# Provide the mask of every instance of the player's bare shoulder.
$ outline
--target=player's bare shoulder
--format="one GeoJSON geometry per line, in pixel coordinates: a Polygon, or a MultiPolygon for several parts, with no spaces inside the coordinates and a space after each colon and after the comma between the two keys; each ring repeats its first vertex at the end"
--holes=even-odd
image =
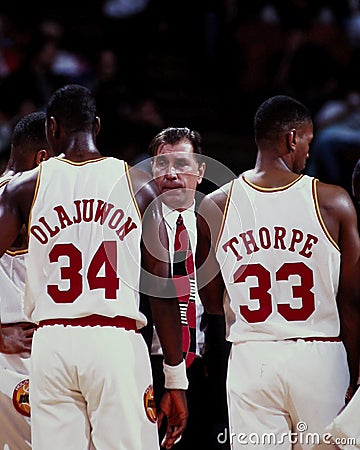
{"type": "Polygon", "coordinates": [[[204,197],[199,206],[198,215],[198,226],[204,234],[212,234],[212,240],[216,239],[220,230],[232,185],[232,180],[221,187],[206,195],[204,197]]]}
{"type": "Polygon", "coordinates": [[[204,211],[212,212],[214,208],[221,211],[222,214],[224,212],[232,184],[232,180],[212,192],[204,196],[204,197],[200,205],[200,209],[204,211]]]}
{"type": "Polygon", "coordinates": [[[147,172],[136,167],[129,166],[129,175],[134,193],[135,197],[141,213],[143,215],[148,206],[155,201],[159,193],[156,185],[151,175],[147,172]]]}
{"type": "Polygon", "coordinates": [[[39,172],[39,168],[37,167],[31,170],[23,172],[20,172],[13,176],[11,180],[6,185],[2,194],[2,205],[8,205],[9,207],[19,209],[23,215],[23,216],[27,221],[28,214],[32,204],[39,172]]]}
{"type": "Polygon", "coordinates": [[[353,202],[350,196],[347,191],[343,188],[337,185],[329,184],[318,181],[317,184],[317,197],[319,204],[320,209],[322,214],[330,214],[340,218],[343,214],[347,214],[352,211],[354,207],[353,202]]]}
{"type": "Polygon", "coordinates": [[[357,216],[354,204],[348,192],[343,188],[339,186],[320,182],[316,182],[316,194],[321,215],[327,229],[331,235],[335,242],[339,243],[344,240],[344,235],[353,235],[355,230],[357,230],[357,216]],[[341,240],[340,234],[343,236],[341,240]]]}

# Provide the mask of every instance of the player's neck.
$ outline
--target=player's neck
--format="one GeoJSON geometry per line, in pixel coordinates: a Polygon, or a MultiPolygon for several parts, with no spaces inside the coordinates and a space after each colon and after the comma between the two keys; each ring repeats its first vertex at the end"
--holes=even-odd
{"type": "Polygon", "coordinates": [[[78,149],[72,148],[70,149],[65,151],[65,158],[71,160],[75,162],[80,162],[99,158],[102,156],[96,147],[92,147],[94,148],[76,148],[78,149]]]}
{"type": "Polygon", "coordinates": [[[260,187],[267,188],[276,188],[280,187],[285,186],[294,181],[300,176],[297,174],[280,164],[260,164],[256,165],[254,169],[248,171],[243,174],[246,180],[260,187]]]}

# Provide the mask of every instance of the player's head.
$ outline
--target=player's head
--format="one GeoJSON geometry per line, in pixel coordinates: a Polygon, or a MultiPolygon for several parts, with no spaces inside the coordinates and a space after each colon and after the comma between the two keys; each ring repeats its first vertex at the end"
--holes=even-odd
{"type": "Polygon", "coordinates": [[[360,159],[359,159],[354,169],[352,176],[352,186],[353,194],[356,200],[359,204],[360,206],[360,159]]]}
{"type": "Polygon", "coordinates": [[[161,194],[162,201],[167,204],[170,208],[180,210],[188,208],[193,204],[197,186],[202,180],[205,170],[205,163],[202,156],[202,143],[201,136],[198,132],[185,127],[170,127],[163,130],[154,137],[149,146],[149,153],[152,157],[152,173],[161,194]]]}
{"type": "Polygon", "coordinates": [[[22,171],[29,170],[35,167],[41,162],[55,155],[50,148],[46,138],[45,127],[46,116],[44,112],[33,112],[21,118],[15,125],[12,132],[10,157],[8,167],[17,172],[22,171]]]}
{"type": "Polygon", "coordinates": [[[262,103],[255,113],[254,124],[255,140],[260,150],[277,148],[281,155],[292,154],[291,161],[291,167],[294,172],[300,172],[305,166],[305,162],[308,157],[309,145],[313,137],[313,124],[311,114],[307,107],[297,100],[289,96],[283,95],[278,95],[268,99],[262,103]]]}
{"type": "Polygon", "coordinates": [[[49,100],[46,110],[46,132],[49,143],[59,151],[63,151],[61,147],[60,141],[67,142],[70,136],[79,135],[80,133],[89,134],[95,139],[100,127],[99,119],[96,115],[96,103],[92,92],[87,88],[81,85],[74,84],[70,84],[62,87],[55,91],[49,100]]]}

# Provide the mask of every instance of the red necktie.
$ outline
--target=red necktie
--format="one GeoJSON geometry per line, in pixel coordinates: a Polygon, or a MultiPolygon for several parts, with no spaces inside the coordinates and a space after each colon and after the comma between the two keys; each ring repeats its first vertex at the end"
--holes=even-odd
{"type": "Polygon", "coordinates": [[[195,358],[196,350],[196,319],[195,288],[194,263],[189,236],[180,213],[176,223],[176,230],[174,246],[173,275],[177,296],[179,304],[182,328],[183,352],[187,369],[195,358]]]}

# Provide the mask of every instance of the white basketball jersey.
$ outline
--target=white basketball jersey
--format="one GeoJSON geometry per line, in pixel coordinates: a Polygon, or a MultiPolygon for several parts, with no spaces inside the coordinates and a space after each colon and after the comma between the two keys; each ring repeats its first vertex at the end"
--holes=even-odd
{"type": "Polygon", "coordinates": [[[340,268],[340,252],[338,246],[331,238],[322,220],[317,198],[317,180],[306,176],[300,176],[295,182],[280,188],[261,188],[246,181],[244,177],[240,177],[231,183],[221,231],[216,248],[216,254],[227,290],[227,312],[228,340],[235,342],[258,340],[279,340],[298,337],[337,337],[339,333],[339,320],[336,302],[340,268]]]}
{"type": "MultiPolygon", "coordinates": [[[[28,320],[25,315],[24,310],[24,289],[26,269],[25,266],[25,261],[27,254],[27,245],[22,245],[18,248],[13,248],[6,251],[0,259],[0,309],[1,323],[5,324],[26,321],[28,320]]],[[[0,194],[2,193],[5,187],[12,177],[6,176],[0,179],[0,194]]]]}
{"type": "Polygon", "coordinates": [[[68,318],[76,318],[96,314],[112,317],[119,315],[135,319],[140,327],[146,323],[146,317],[139,312],[139,295],[141,220],[129,177],[127,164],[121,160],[113,158],[104,158],[78,163],[59,158],[50,158],[40,166],[35,195],[29,221],[29,248],[25,303],[26,311],[35,323],[45,319],[68,318]]]}

